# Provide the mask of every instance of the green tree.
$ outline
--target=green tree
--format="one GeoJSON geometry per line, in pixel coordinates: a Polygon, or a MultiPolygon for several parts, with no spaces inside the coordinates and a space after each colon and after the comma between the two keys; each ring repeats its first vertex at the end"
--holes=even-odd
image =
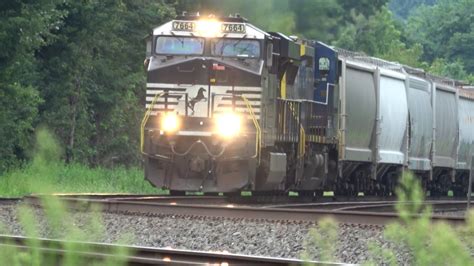
{"type": "Polygon", "coordinates": [[[37,107],[42,101],[39,95],[37,84],[39,77],[39,71],[35,54],[40,48],[50,43],[54,38],[52,31],[61,25],[61,19],[65,13],[55,8],[60,1],[41,0],[33,1],[12,0],[14,1],[1,1],[0,6],[0,42],[2,46],[0,52],[0,173],[26,159],[32,142],[31,136],[37,116],[37,107]]]}
{"type": "Polygon", "coordinates": [[[354,17],[355,23],[347,26],[342,32],[339,39],[335,43],[335,45],[350,50],[357,51],[361,51],[369,55],[382,58],[390,61],[394,61],[415,67],[422,67],[425,65],[419,61],[422,51],[421,46],[416,44],[409,48],[402,40],[403,32],[398,24],[394,20],[390,11],[384,6],[380,11],[367,18],[360,14],[354,17]]]}
{"type": "Polygon", "coordinates": [[[367,18],[376,14],[386,5],[389,0],[361,0],[357,1],[337,0],[337,1],[341,7],[345,12],[344,17],[344,21],[349,23],[356,22],[352,20],[356,16],[361,15],[367,18]]]}
{"type": "Polygon", "coordinates": [[[0,59],[0,173],[26,159],[31,146],[32,132],[37,125],[44,124],[55,131],[66,148],[65,156],[68,161],[74,160],[96,164],[106,164],[113,159],[131,163],[138,160],[138,124],[143,111],[145,80],[142,63],[144,56],[144,37],[154,27],[175,16],[174,5],[148,0],[131,1],[99,0],[75,1],[65,0],[39,0],[29,1],[15,0],[0,2],[0,40],[2,45],[0,59]]]}
{"type": "Polygon", "coordinates": [[[461,0],[457,1],[439,0],[437,5],[431,6],[422,6],[409,17],[407,26],[408,40],[413,43],[420,43],[423,47],[423,59],[431,63],[437,58],[443,58],[451,62],[458,60],[463,64],[467,72],[474,73],[474,51],[471,46],[474,41],[474,4],[474,0],[461,0]]]}
{"type": "Polygon", "coordinates": [[[41,117],[49,127],[54,129],[66,147],[66,161],[88,162],[93,165],[106,164],[114,160],[120,163],[132,163],[138,161],[138,127],[144,104],[139,100],[144,96],[145,78],[142,64],[144,56],[144,48],[143,39],[153,26],[161,23],[174,16],[174,10],[161,2],[145,1],[124,2],[111,0],[102,1],[90,0],[86,4],[74,1],[66,2],[61,8],[67,11],[63,26],[55,33],[57,37],[55,42],[41,50],[43,76],[41,93],[46,102],[41,107],[41,117]]]}
{"type": "Polygon", "coordinates": [[[336,39],[343,24],[342,17],[344,11],[337,1],[333,0],[301,0],[294,3],[291,7],[294,12],[296,30],[305,38],[317,40],[329,43],[336,39]]]}
{"type": "Polygon", "coordinates": [[[462,62],[459,59],[453,62],[450,62],[445,59],[441,58],[437,58],[428,69],[428,72],[441,76],[445,77],[449,77],[453,79],[470,81],[473,79],[473,75],[467,73],[462,62]]]}
{"type": "Polygon", "coordinates": [[[438,0],[390,0],[389,4],[388,5],[389,9],[393,12],[396,17],[404,20],[408,18],[410,15],[412,11],[416,10],[419,6],[424,5],[431,6],[437,3],[438,0]]]}

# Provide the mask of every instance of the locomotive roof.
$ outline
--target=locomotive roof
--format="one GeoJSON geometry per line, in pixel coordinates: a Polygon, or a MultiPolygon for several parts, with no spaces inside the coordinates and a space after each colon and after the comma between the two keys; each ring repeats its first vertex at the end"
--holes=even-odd
{"type": "Polygon", "coordinates": [[[191,14],[186,13],[175,18],[177,19],[172,20],[153,29],[153,35],[179,36],[188,37],[201,37],[232,38],[238,38],[263,39],[267,36],[271,36],[268,33],[253,25],[244,18],[239,15],[224,17],[211,15],[205,16],[200,16],[199,13],[191,14]],[[203,32],[199,31],[199,28],[204,29],[204,31],[209,31],[206,27],[209,26],[215,30],[215,26],[220,27],[228,24],[237,25],[241,31],[224,31],[218,28],[212,36],[206,36],[203,32]],[[192,27],[182,29],[173,27],[174,23],[180,23],[184,25],[187,24],[192,23],[192,27]],[[203,23],[201,22],[206,22],[205,27],[198,27],[203,23]]]}

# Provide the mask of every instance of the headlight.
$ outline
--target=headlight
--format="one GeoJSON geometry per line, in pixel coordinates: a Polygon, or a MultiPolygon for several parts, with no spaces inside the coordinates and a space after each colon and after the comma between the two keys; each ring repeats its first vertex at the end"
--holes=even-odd
{"type": "Polygon", "coordinates": [[[240,132],[241,128],[241,118],[238,114],[232,113],[226,113],[220,115],[216,117],[216,129],[218,134],[223,137],[228,138],[235,136],[240,132]]]}
{"type": "Polygon", "coordinates": [[[174,132],[178,130],[180,126],[180,122],[178,117],[177,114],[173,113],[174,112],[170,112],[164,114],[161,119],[161,130],[165,131],[166,132],[174,132]]]}
{"type": "Polygon", "coordinates": [[[215,20],[200,20],[196,22],[196,32],[201,35],[205,37],[215,37],[220,33],[221,29],[221,23],[215,20]]]}

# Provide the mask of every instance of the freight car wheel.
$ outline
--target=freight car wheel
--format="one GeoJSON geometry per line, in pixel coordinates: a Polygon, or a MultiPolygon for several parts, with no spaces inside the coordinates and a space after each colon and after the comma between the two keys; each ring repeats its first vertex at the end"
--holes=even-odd
{"type": "Polygon", "coordinates": [[[227,198],[228,201],[233,202],[242,203],[240,202],[245,202],[246,198],[247,199],[251,197],[246,197],[242,196],[241,190],[237,192],[227,192],[223,193],[223,196],[227,198]]]}
{"type": "Polygon", "coordinates": [[[453,191],[453,196],[456,197],[466,197],[467,193],[468,192],[461,188],[454,188],[453,191]]]}
{"type": "Polygon", "coordinates": [[[299,198],[304,200],[313,201],[317,199],[321,198],[322,194],[323,194],[322,191],[298,191],[299,198]]]}
{"type": "Polygon", "coordinates": [[[182,191],[170,190],[169,193],[171,196],[186,196],[186,192],[184,191],[182,191]]]}

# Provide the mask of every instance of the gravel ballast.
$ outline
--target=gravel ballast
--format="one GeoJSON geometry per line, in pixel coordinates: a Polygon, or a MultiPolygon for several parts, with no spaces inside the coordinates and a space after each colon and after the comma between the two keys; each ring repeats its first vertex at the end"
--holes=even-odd
{"type": "MultiPolygon", "coordinates": [[[[304,244],[310,229],[318,226],[314,223],[307,222],[266,221],[258,220],[215,218],[165,215],[161,216],[145,216],[139,215],[107,212],[102,214],[102,219],[104,223],[105,233],[102,242],[113,243],[125,235],[132,235],[131,244],[140,246],[161,247],[168,247],[180,249],[226,252],[239,254],[289,258],[300,258],[304,248],[304,244]]],[[[340,224],[338,228],[338,240],[336,244],[337,261],[347,263],[361,263],[371,257],[367,247],[371,244],[379,247],[388,248],[394,248],[394,244],[384,239],[382,226],[351,224],[340,224]]],[[[18,223],[16,205],[5,205],[0,207],[0,222],[10,234],[23,235],[22,227],[18,223]]],[[[84,228],[92,213],[84,212],[73,212],[70,216],[76,226],[84,228]]],[[[34,211],[39,221],[41,237],[51,237],[47,223],[43,217],[42,210],[35,208],[34,211]]],[[[410,253],[402,249],[396,248],[397,261],[402,264],[409,264],[410,253]]],[[[310,247],[309,252],[314,260],[319,260],[319,250],[315,247],[310,247]]]]}

